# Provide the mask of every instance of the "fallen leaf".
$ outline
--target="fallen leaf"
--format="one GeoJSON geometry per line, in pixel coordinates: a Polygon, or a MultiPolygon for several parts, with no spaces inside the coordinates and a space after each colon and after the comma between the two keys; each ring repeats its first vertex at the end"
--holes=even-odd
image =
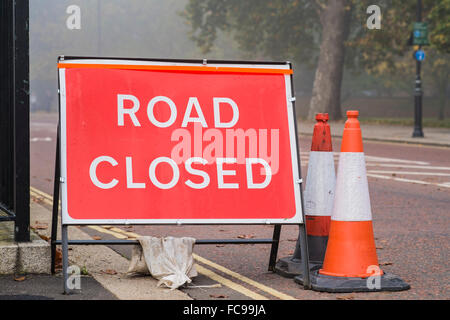
{"type": "Polygon", "coordinates": [[[376,249],[383,249],[385,248],[381,246],[377,246],[376,249]]]}
{"type": "Polygon", "coordinates": [[[382,266],[393,265],[393,263],[391,262],[383,262],[379,264],[382,266]]]}
{"type": "Polygon", "coordinates": [[[93,236],[92,238],[95,240],[100,240],[103,239],[99,236],[93,236]]]}
{"type": "Polygon", "coordinates": [[[222,294],[218,295],[212,294],[210,294],[210,297],[215,298],[228,298],[229,296],[222,294]]]}
{"type": "Polygon", "coordinates": [[[20,282],[26,280],[26,277],[24,276],[15,276],[14,279],[14,281],[16,281],[20,282]]]}
{"type": "Polygon", "coordinates": [[[215,246],[217,247],[224,247],[224,245],[220,244],[218,245],[215,246]]]}
{"type": "Polygon", "coordinates": [[[256,237],[252,234],[248,235],[238,235],[237,238],[244,239],[250,239],[256,237]]]}
{"type": "Polygon", "coordinates": [[[41,239],[46,240],[44,241],[49,241],[50,239],[51,238],[44,235],[39,235],[41,239]]]}
{"type": "Polygon", "coordinates": [[[37,197],[33,196],[32,199],[32,201],[39,204],[43,203],[44,199],[43,197],[37,197]]]}
{"type": "Polygon", "coordinates": [[[108,270],[102,270],[100,271],[106,274],[112,275],[116,275],[117,273],[116,271],[111,269],[106,269],[108,270]]]}
{"type": "Polygon", "coordinates": [[[36,223],[35,225],[31,226],[31,228],[39,230],[44,230],[48,228],[48,224],[46,223],[36,223]]]}
{"type": "Polygon", "coordinates": [[[63,268],[62,267],[62,252],[60,248],[56,248],[55,255],[55,269],[63,268]]]}

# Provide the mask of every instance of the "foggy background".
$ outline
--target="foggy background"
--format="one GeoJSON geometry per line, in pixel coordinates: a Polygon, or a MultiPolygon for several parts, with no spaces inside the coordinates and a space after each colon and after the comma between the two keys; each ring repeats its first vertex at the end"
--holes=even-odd
{"type": "MultiPolygon", "coordinates": [[[[273,60],[274,56],[269,56],[257,48],[251,52],[241,49],[232,30],[228,32],[219,31],[218,36],[210,52],[205,54],[190,37],[192,28],[184,13],[189,0],[31,0],[30,5],[30,80],[31,94],[30,99],[32,112],[57,112],[57,55],[101,56],[106,57],[151,58],[251,60],[273,60]],[[66,21],[70,15],[65,11],[69,5],[78,5],[81,9],[81,30],[69,30],[66,26],[66,21]]],[[[345,68],[341,93],[341,110],[360,109],[361,118],[414,118],[414,88],[415,62],[412,58],[412,51],[399,59],[404,60],[406,67],[403,74],[397,78],[377,76],[369,73],[362,67],[345,68]]],[[[310,47],[307,43],[301,45],[298,50],[303,50],[312,58],[305,61],[281,52],[275,60],[290,61],[294,64],[294,86],[297,98],[296,103],[298,115],[303,118],[307,116],[313,85],[319,47],[311,41],[310,47]]],[[[426,67],[432,64],[434,57],[427,57],[423,63],[422,75],[424,92],[423,113],[424,117],[437,119],[439,106],[443,104],[433,80],[433,71],[426,67]]],[[[445,118],[450,117],[448,89],[445,98],[445,118]]],[[[299,27],[306,27],[308,22],[298,19],[299,27]]]]}

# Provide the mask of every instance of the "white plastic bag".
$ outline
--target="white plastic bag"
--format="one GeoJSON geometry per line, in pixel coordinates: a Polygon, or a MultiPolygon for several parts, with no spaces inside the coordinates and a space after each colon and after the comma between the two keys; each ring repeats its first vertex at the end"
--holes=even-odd
{"type": "Polygon", "coordinates": [[[197,276],[197,272],[194,266],[194,262],[192,254],[195,242],[194,238],[187,237],[179,238],[170,237],[160,238],[147,236],[137,238],[141,245],[134,248],[128,274],[135,274],[137,273],[144,274],[150,273],[153,277],[159,280],[157,287],[163,284],[172,289],[175,289],[186,283],[191,283],[191,278],[197,276]]]}

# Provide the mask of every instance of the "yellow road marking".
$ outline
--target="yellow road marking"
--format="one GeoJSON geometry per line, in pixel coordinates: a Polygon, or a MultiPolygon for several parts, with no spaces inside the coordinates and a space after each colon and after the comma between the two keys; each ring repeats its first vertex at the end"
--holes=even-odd
{"type": "Polygon", "coordinates": [[[53,198],[50,194],[49,196],[48,194],[41,191],[35,188],[30,186],[30,191],[35,193],[53,202],[53,198]]]}
{"type": "MultiPolygon", "coordinates": [[[[246,283],[251,285],[276,297],[283,300],[296,300],[295,298],[289,295],[283,293],[244,276],[225,267],[213,262],[194,253],[193,254],[194,259],[204,264],[214,268],[239,280],[246,283]]],[[[113,228],[118,232],[125,234],[129,233],[118,228],[113,228]]],[[[137,235],[138,237],[141,235],[137,235]]]]}
{"type": "MultiPolygon", "coordinates": [[[[214,268],[239,280],[255,287],[270,294],[283,300],[297,300],[293,297],[278,291],[237,273],[198,255],[193,252],[193,256],[196,260],[214,268]]],[[[196,265],[197,271],[202,274],[230,288],[256,300],[267,300],[269,299],[248,289],[230,280],[225,278],[206,268],[197,264],[196,265]]],[[[87,227],[102,233],[109,234],[119,239],[136,238],[140,237],[140,235],[135,233],[125,231],[119,228],[113,227],[109,229],[99,226],[87,226],[87,227]]],[[[30,187],[30,191],[36,194],[53,203],[53,197],[37,189],[30,187]]]]}
{"type": "Polygon", "coordinates": [[[195,267],[198,272],[199,273],[204,275],[228,287],[249,297],[255,300],[269,300],[267,297],[263,296],[252,291],[234,282],[219,275],[211,270],[208,269],[196,263],[195,267]]]}
{"type": "Polygon", "coordinates": [[[49,205],[53,205],[53,201],[51,197],[51,195],[49,199],[49,195],[46,194],[32,187],[30,187],[30,195],[33,197],[39,198],[45,203],[49,205]]]}
{"type": "MultiPolygon", "coordinates": [[[[269,299],[248,289],[230,280],[225,278],[206,268],[196,263],[196,268],[199,273],[204,275],[210,278],[215,281],[220,283],[236,291],[253,299],[258,300],[267,300],[269,299]]],[[[140,237],[140,235],[133,233],[127,232],[118,228],[106,229],[100,226],[87,226],[90,228],[102,233],[110,234],[120,239],[125,239],[129,237],[126,235],[132,234],[136,236],[136,237],[140,237]]]]}
{"type": "Polygon", "coordinates": [[[86,226],[89,228],[97,231],[102,233],[109,234],[117,238],[121,239],[125,239],[129,238],[125,235],[112,231],[105,229],[99,226],[86,226]]]}
{"type": "Polygon", "coordinates": [[[197,260],[220,271],[233,277],[243,282],[245,282],[253,286],[274,296],[283,300],[296,300],[294,297],[290,296],[265,285],[239,274],[213,262],[194,253],[193,252],[193,257],[197,260]]]}
{"type": "Polygon", "coordinates": [[[112,227],[111,229],[108,229],[112,231],[121,233],[131,238],[136,238],[140,237],[140,235],[132,232],[128,232],[123,230],[116,227],[112,227]]]}

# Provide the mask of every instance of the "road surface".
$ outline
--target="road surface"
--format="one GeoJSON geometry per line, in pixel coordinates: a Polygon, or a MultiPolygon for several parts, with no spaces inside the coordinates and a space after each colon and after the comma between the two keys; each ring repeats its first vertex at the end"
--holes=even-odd
{"type": "MultiPolygon", "coordinates": [[[[292,280],[267,271],[270,249],[270,245],[197,245],[194,250],[199,273],[191,285],[199,287],[182,289],[195,299],[450,299],[449,269],[450,157],[450,148],[445,148],[365,141],[364,145],[378,258],[383,270],[397,275],[411,285],[411,289],[403,292],[393,292],[338,294],[321,293],[304,290],[292,280]]],[[[272,238],[273,226],[218,226],[120,226],[116,229],[82,228],[89,234],[107,239],[132,235],[173,236],[189,236],[200,239],[272,238]]],[[[56,116],[51,114],[33,114],[31,118],[31,187],[52,196],[56,138],[56,116]]],[[[297,226],[283,226],[278,258],[293,254],[298,233],[297,226]]],[[[306,176],[311,137],[299,137],[303,178],[306,176]]],[[[116,250],[128,258],[131,253],[131,246],[114,246],[116,250]]],[[[340,139],[333,139],[336,161],[340,145],[340,139]]]]}

